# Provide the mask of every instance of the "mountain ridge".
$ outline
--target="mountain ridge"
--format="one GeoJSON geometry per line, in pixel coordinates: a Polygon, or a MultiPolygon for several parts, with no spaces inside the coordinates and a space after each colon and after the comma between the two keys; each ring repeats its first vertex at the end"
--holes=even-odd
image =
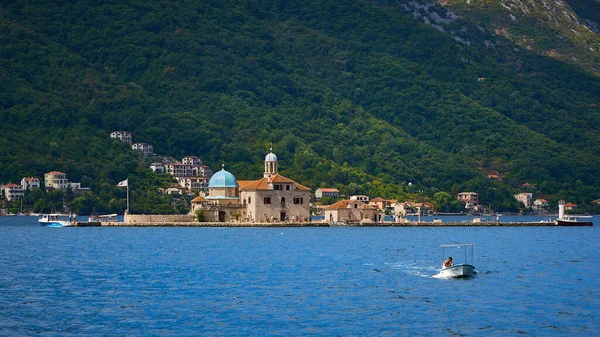
{"type": "Polygon", "coordinates": [[[139,157],[120,154],[122,147],[114,146],[106,136],[111,130],[130,130],[136,140],[152,143],[160,154],[179,156],[200,154],[211,166],[227,161],[229,170],[246,179],[258,174],[267,144],[274,142],[283,173],[313,188],[336,185],[345,193],[368,193],[385,197],[406,197],[408,182],[419,186],[425,197],[441,190],[476,189],[499,207],[515,207],[510,195],[525,181],[540,186],[540,195],[555,197],[565,193],[581,203],[597,196],[600,148],[598,144],[598,79],[571,66],[507,46],[497,45],[490,50],[473,47],[419,22],[383,2],[353,1],[341,4],[290,1],[284,5],[275,1],[182,3],[132,1],[116,5],[93,6],[84,1],[73,4],[41,6],[38,12],[13,3],[5,6],[2,22],[4,40],[1,93],[3,130],[10,136],[5,143],[2,180],[15,180],[22,174],[38,174],[59,166],[75,178],[91,177],[97,190],[103,182],[120,181],[138,166],[139,157]],[[29,146],[18,145],[17,129],[31,122],[57,129],[44,135],[44,128],[25,131],[29,146]],[[73,150],[77,145],[60,133],[70,134],[97,150],[73,150]],[[488,180],[483,171],[496,170],[505,178],[505,184],[488,180]],[[96,163],[109,169],[89,167],[87,161],[96,163]],[[121,169],[117,157],[125,162],[121,169]],[[55,150],[46,150],[51,142],[55,150]]]}

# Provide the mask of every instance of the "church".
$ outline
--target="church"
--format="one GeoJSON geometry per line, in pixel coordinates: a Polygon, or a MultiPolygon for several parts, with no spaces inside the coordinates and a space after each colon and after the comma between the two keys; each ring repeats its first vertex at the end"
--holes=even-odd
{"type": "Polygon", "coordinates": [[[262,179],[251,181],[238,181],[240,193],[239,195],[241,203],[246,206],[246,213],[250,222],[270,222],[277,221],[300,222],[305,222],[309,221],[310,215],[310,189],[278,173],[278,158],[271,150],[266,156],[264,162],[264,171],[262,179]]]}
{"type": "Polygon", "coordinates": [[[256,180],[243,180],[237,181],[233,175],[223,169],[212,176],[208,185],[209,192],[207,197],[200,196],[192,200],[192,214],[196,214],[197,210],[201,210],[205,221],[217,221],[222,222],[231,221],[258,222],[307,222],[310,218],[310,189],[278,173],[278,158],[271,150],[265,157],[263,178],[256,180]]]}

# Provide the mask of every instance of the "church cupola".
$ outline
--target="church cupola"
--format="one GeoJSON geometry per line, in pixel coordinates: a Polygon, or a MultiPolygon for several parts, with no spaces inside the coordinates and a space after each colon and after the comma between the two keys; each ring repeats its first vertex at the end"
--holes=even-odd
{"type": "Polygon", "coordinates": [[[270,152],[266,155],[264,163],[265,167],[264,176],[264,178],[269,178],[269,179],[273,176],[278,174],[278,163],[276,155],[272,152],[272,148],[270,148],[270,152]]]}

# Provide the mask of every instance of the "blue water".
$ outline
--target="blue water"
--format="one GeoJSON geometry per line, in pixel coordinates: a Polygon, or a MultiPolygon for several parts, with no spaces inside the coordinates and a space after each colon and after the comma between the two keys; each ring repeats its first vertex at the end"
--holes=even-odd
{"type": "Polygon", "coordinates": [[[205,228],[42,228],[33,217],[3,217],[0,221],[0,334],[4,336],[198,336],[497,336],[596,336],[600,335],[599,218],[595,217],[595,227],[459,227],[205,228]],[[453,280],[435,278],[440,260],[439,244],[456,242],[475,243],[475,265],[480,273],[475,279],[453,280]]]}

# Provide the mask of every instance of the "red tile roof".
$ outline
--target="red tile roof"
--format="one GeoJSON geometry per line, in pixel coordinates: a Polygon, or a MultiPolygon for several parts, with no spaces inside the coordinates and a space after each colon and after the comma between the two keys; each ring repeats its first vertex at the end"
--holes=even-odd
{"type": "Polygon", "coordinates": [[[350,204],[358,204],[362,206],[361,208],[364,209],[376,209],[376,207],[369,205],[367,205],[359,201],[353,200],[342,200],[340,201],[326,207],[325,206],[325,210],[331,210],[348,209],[350,204]]]}
{"type": "Polygon", "coordinates": [[[254,181],[238,181],[238,185],[240,190],[271,190],[269,183],[287,183],[295,185],[297,190],[311,191],[309,190],[311,189],[298,183],[288,178],[278,174],[279,175],[272,176],[270,182],[268,178],[264,178],[254,181]]]}

